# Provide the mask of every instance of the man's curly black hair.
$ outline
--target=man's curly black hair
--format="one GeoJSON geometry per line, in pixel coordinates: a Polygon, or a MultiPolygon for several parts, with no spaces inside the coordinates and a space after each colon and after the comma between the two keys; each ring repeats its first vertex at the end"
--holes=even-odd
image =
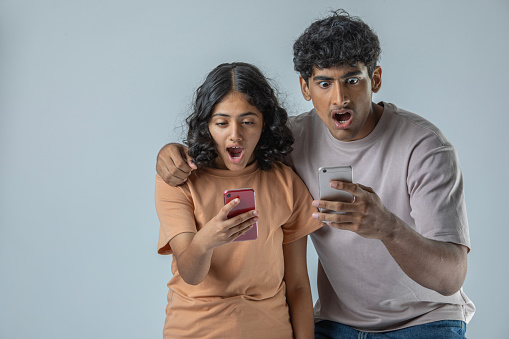
{"type": "Polygon", "coordinates": [[[340,67],[346,65],[355,65],[360,61],[367,67],[369,76],[372,77],[374,71],[377,65],[381,51],[379,40],[376,34],[360,18],[351,16],[344,10],[333,11],[330,16],[312,23],[296,41],[293,46],[294,54],[294,69],[298,72],[307,83],[312,74],[314,65],[320,69],[335,67],[340,67]]]}
{"type": "Polygon", "coordinates": [[[255,156],[262,170],[270,170],[275,161],[282,161],[293,150],[292,145],[294,141],[291,131],[287,125],[288,117],[287,112],[280,106],[275,93],[268,81],[259,69],[251,64],[236,62],[234,63],[225,63],[218,66],[209,73],[204,82],[196,91],[193,112],[187,117],[186,122],[188,126],[187,138],[183,141],[189,148],[188,152],[198,167],[212,167],[214,159],[219,155],[216,151],[216,145],[209,131],[208,125],[215,105],[231,92],[241,92],[247,97],[249,103],[257,108],[263,114],[263,131],[254,152],[255,156]]]}

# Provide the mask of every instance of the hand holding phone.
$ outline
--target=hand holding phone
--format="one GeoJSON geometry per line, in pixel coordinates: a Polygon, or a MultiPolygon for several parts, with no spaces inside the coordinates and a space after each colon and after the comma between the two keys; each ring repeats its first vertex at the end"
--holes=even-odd
{"type": "MultiPolygon", "coordinates": [[[[320,167],[318,171],[319,181],[319,192],[320,200],[335,201],[348,202],[352,202],[353,198],[353,195],[345,191],[339,190],[331,187],[330,182],[334,180],[348,182],[352,183],[353,179],[353,171],[351,166],[337,166],[335,167],[320,167]]],[[[333,213],[342,214],[343,212],[332,211],[330,210],[320,209],[320,212],[325,213],[333,213]]]]}
{"type": "MultiPolygon", "coordinates": [[[[227,217],[230,218],[247,212],[256,209],[255,193],[252,188],[244,188],[240,189],[225,190],[224,194],[224,204],[228,203],[235,198],[239,198],[240,202],[229,212],[227,217]]],[[[257,223],[254,223],[251,229],[242,235],[238,237],[232,241],[240,241],[253,240],[257,239],[258,235],[258,228],[257,223]]]]}

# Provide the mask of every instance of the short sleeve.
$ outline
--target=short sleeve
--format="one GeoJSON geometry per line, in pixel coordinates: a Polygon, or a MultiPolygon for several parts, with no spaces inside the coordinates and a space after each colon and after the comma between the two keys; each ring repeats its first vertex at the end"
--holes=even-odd
{"type": "Polygon", "coordinates": [[[194,206],[186,184],[177,187],[173,187],[165,183],[159,175],[156,175],[155,190],[155,204],[160,224],[158,247],[157,249],[159,254],[167,255],[172,253],[169,241],[177,235],[183,233],[196,233],[197,231],[194,216],[194,206]]]}
{"type": "Polygon", "coordinates": [[[417,231],[425,237],[435,240],[455,243],[464,245],[470,248],[470,242],[463,188],[463,179],[456,151],[453,146],[447,143],[443,144],[433,145],[434,141],[424,141],[414,152],[410,161],[408,183],[411,207],[411,215],[415,221],[417,231]]]}
{"type": "Polygon", "coordinates": [[[312,198],[307,188],[300,178],[291,170],[291,184],[289,187],[293,190],[288,196],[292,198],[293,211],[290,217],[282,227],[283,231],[283,245],[299,239],[315,231],[324,225],[322,222],[316,219],[312,218],[312,214],[318,210],[312,204],[312,198]]]}

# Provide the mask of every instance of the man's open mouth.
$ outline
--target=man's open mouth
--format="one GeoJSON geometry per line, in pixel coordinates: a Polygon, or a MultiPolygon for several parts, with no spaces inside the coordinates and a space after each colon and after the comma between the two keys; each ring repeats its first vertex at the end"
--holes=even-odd
{"type": "Polygon", "coordinates": [[[347,112],[348,113],[336,113],[333,115],[333,119],[339,123],[342,124],[346,123],[351,117],[352,116],[351,113],[347,112]]]}

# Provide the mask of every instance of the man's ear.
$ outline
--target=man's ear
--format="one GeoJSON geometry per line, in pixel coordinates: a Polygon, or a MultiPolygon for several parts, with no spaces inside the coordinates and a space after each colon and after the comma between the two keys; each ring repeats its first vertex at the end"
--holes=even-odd
{"type": "Polygon", "coordinates": [[[303,96],[306,101],[310,101],[311,99],[311,97],[308,85],[306,81],[301,77],[303,76],[299,76],[300,85],[303,96]]]}
{"type": "Polygon", "coordinates": [[[377,93],[380,90],[382,82],[382,70],[380,66],[376,66],[376,68],[374,72],[373,73],[371,84],[372,86],[372,91],[373,93],[377,93]]]}

